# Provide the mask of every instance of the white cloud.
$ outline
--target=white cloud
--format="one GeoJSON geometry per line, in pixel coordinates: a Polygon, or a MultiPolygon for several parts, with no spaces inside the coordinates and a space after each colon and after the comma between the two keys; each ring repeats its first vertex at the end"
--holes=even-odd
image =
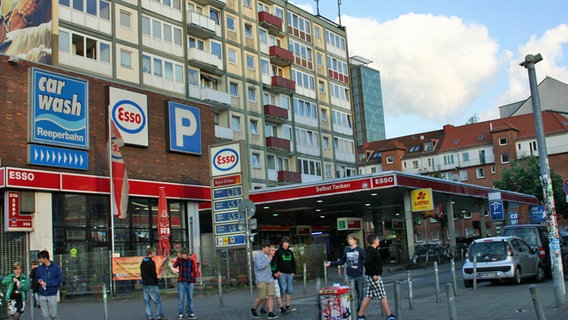
{"type": "Polygon", "coordinates": [[[561,65],[564,54],[563,45],[568,46],[568,24],[563,24],[551,29],[547,30],[539,39],[534,34],[529,41],[517,48],[517,53],[511,58],[508,70],[509,82],[509,87],[506,92],[502,94],[499,101],[503,104],[509,103],[526,99],[530,96],[529,82],[527,69],[523,68],[519,64],[524,61],[527,54],[535,54],[540,53],[544,59],[535,65],[535,70],[538,84],[547,76],[549,76],[563,82],[568,83],[568,69],[565,65],[561,65]]]}
{"type": "Polygon", "coordinates": [[[309,4],[300,4],[293,2],[295,1],[290,1],[290,3],[312,14],[315,14],[315,11],[313,6],[309,4]]]}
{"type": "Polygon", "coordinates": [[[342,23],[347,27],[350,55],[359,55],[374,61],[371,66],[380,70],[385,110],[385,116],[398,117],[410,114],[435,123],[451,123],[466,114],[471,117],[475,113],[466,109],[486,88],[500,68],[499,49],[497,42],[490,38],[487,27],[479,24],[462,22],[461,18],[409,13],[381,23],[375,19],[343,16],[342,23]]]}

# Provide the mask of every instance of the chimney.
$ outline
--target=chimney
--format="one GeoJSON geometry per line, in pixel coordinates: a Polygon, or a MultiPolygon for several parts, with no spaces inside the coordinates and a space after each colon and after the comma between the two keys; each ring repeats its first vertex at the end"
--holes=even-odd
{"type": "Polygon", "coordinates": [[[450,124],[447,124],[443,126],[443,129],[445,133],[451,132],[454,128],[454,126],[450,124]]]}

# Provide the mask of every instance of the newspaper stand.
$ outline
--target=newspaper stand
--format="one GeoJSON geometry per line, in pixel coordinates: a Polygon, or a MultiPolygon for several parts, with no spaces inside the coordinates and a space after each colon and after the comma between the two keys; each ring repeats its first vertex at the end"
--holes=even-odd
{"type": "Polygon", "coordinates": [[[350,298],[349,287],[345,286],[334,286],[332,287],[325,287],[320,289],[319,294],[319,298],[320,320],[350,320],[352,319],[350,307],[350,298]]]}

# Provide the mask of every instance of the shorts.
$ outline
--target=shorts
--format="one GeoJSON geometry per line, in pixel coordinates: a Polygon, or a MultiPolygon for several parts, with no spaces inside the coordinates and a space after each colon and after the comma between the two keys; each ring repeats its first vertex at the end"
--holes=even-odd
{"type": "Polygon", "coordinates": [[[25,306],[25,302],[24,302],[20,300],[18,301],[13,299],[9,299],[7,303],[7,310],[10,315],[15,315],[16,313],[23,314],[24,312],[25,306]]]}
{"type": "Polygon", "coordinates": [[[275,292],[274,296],[278,298],[278,297],[282,297],[281,296],[280,286],[278,280],[276,280],[273,282],[274,286],[275,292]]]}
{"type": "Polygon", "coordinates": [[[365,275],[368,284],[366,296],[367,297],[376,299],[381,300],[384,298],[386,298],[386,294],[382,280],[383,279],[379,276],[377,280],[373,280],[372,276],[365,275]]]}
{"type": "Polygon", "coordinates": [[[263,299],[267,296],[274,296],[275,293],[274,282],[269,283],[265,282],[259,282],[257,283],[258,293],[258,298],[263,299]]]}

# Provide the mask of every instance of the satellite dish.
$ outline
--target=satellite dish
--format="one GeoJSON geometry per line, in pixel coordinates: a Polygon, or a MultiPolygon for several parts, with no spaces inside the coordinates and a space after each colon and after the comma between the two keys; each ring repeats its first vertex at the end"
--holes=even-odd
{"type": "Polygon", "coordinates": [[[424,140],[424,136],[422,134],[420,137],[420,140],[424,140]]]}

